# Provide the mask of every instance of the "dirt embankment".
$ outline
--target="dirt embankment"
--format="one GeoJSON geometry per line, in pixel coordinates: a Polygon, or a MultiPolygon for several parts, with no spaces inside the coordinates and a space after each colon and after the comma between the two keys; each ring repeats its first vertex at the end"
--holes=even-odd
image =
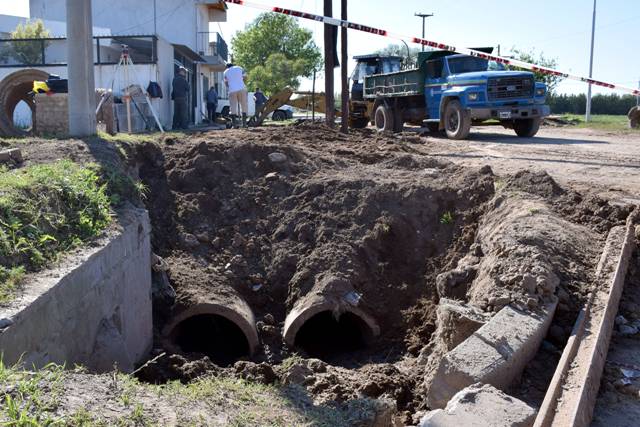
{"type": "MultiPolygon", "coordinates": [[[[255,355],[220,370],[205,358],[208,348],[159,361],[163,368],[146,370],[146,378],[158,381],[178,377],[188,380],[206,371],[270,382],[301,384],[319,401],[343,401],[363,396],[389,399],[401,413],[402,423],[415,422],[415,414],[424,407],[423,382],[430,366],[423,361],[437,351],[436,321],[440,297],[453,298],[489,315],[510,302],[534,310],[554,294],[561,300],[552,340],[561,345],[588,290],[603,233],[626,217],[627,208],[619,207],[560,188],[547,174],[525,172],[497,179],[489,168],[464,168],[423,155],[413,148],[424,140],[416,136],[378,135],[365,130],[346,137],[330,129],[305,125],[280,129],[260,129],[199,135],[181,141],[172,138],[132,147],[140,176],[150,190],[146,202],[152,216],[154,251],[166,260],[168,282],[176,289],[175,303],[156,314],[158,338],[171,314],[214,296],[220,300],[244,299],[255,315],[260,346],[255,355]],[[329,337],[323,327],[309,329],[315,347],[302,339],[291,349],[282,343],[286,317],[299,300],[314,293],[341,301],[352,300],[378,323],[381,335],[372,342],[354,344],[339,341],[344,328],[334,326],[329,337]]],[[[343,314],[334,311],[335,322],[343,314]]]]}

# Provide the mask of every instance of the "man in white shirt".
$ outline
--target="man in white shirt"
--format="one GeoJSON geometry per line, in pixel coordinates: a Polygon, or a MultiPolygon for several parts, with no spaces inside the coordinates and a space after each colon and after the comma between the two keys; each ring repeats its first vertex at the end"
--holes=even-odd
{"type": "Polygon", "coordinates": [[[226,69],[224,73],[224,80],[228,90],[229,94],[230,110],[233,126],[237,127],[238,108],[240,105],[242,116],[242,126],[246,128],[246,123],[248,108],[248,94],[245,82],[247,76],[245,70],[241,67],[230,63],[226,65],[226,69]]]}

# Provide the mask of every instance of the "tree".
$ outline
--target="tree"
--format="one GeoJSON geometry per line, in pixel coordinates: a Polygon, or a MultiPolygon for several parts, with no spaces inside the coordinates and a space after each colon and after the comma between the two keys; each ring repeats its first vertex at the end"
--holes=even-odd
{"type": "Polygon", "coordinates": [[[0,55],[0,59],[5,60],[12,57],[22,64],[39,64],[43,62],[44,58],[42,58],[43,44],[44,42],[44,48],[48,47],[50,43],[46,41],[26,41],[21,39],[41,39],[51,37],[49,30],[45,28],[44,24],[42,20],[36,20],[34,21],[28,21],[24,24],[19,24],[14,31],[10,33],[10,38],[15,41],[7,43],[8,47],[0,55]]]}
{"type": "Polygon", "coordinates": [[[312,32],[300,26],[294,18],[283,15],[271,13],[263,13],[242,31],[237,33],[232,40],[232,49],[234,62],[244,68],[248,73],[250,86],[256,86],[272,92],[285,88],[282,84],[292,86],[295,90],[300,85],[299,77],[309,77],[313,74],[313,70],[319,68],[322,63],[322,54],[314,42],[312,32]],[[286,60],[282,64],[275,61],[286,60]]]}
{"type": "Polygon", "coordinates": [[[407,51],[407,47],[403,44],[391,44],[375,52],[381,55],[396,56],[402,57],[403,68],[408,68],[415,67],[418,59],[418,55],[422,49],[415,47],[409,47],[409,51],[407,51]]]}
{"type": "Polygon", "coordinates": [[[306,64],[303,59],[293,60],[287,59],[285,55],[281,53],[276,53],[269,56],[264,64],[256,66],[248,73],[249,79],[255,86],[261,88],[265,93],[273,94],[287,87],[298,88],[300,84],[299,78],[304,72],[306,64]]]}
{"type": "MultiPolygon", "coordinates": [[[[512,50],[513,57],[518,60],[544,67],[554,69],[558,66],[557,58],[545,58],[543,52],[537,55],[535,49],[528,51],[521,50],[514,47],[512,50]]],[[[536,81],[543,81],[547,86],[549,94],[554,94],[557,86],[564,78],[560,76],[558,76],[536,72],[534,72],[536,81]]]]}

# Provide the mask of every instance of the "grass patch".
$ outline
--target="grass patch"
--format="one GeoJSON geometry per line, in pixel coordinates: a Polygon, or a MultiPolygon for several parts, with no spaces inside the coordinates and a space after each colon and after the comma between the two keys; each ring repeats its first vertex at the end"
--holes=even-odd
{"type": "Polygon", "coordinates": [[[566,114],[559,116],[564,120],[575,122],[576,128],[585,128],[612,131],[620,131],[624,130],[637,132],[638,130],[629,128],[629,121],[627,115],[592,115],[591,122],[587,123],[584,115],[570,114],[566,114]]]}
{"type": "Polygon", "coordinates": [[[39,270],[49,262],[56,259],[59,254],[79,245],[97,236],[107,227],[111,220],[110,209],[110,199],[107,189],[97,171],[97,167],[83,167],[70,161],[60,161],[49,164],[37,165],[15,170],[0,169],[0,267],[0,304],[10,300],[25,272],[39,270]]]}
{"type": "Polygon", "coordinates": [[[440,219],[440,223],[444,225],[448,225],[453,224],[454,220],[454,216],[453,215],[449,210],[442,215],[440,219]]]}

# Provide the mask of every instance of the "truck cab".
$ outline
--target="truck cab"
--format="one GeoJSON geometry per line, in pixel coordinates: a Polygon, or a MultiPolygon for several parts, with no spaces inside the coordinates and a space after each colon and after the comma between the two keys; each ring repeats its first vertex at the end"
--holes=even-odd
{"type": "Polygon", "coordinates": [[[349,119],[350,127],[355,128],[362,128],[366,127],[371,119],[372,112],[370,104],[364,100],[364,81],[365,77],[377,74],[385,74],[397,72],[401,70],[402,57],[390,55],[372,54],[368,55],[355,56],[356,66],[351,76],[350,109],[349,119]]]}
{"type": "MultiPolygon", "coordinates": [[[[380,130],[401,130],[403,123],[408,121],[419,122],[425,121],[431,131],[444,130],[450,139],[463,139],[467,137],[472,125],[490,121],[515,130],[517,135],[523,137],[535,136],[543,118],[551,113],[545,102],[547,91],[546,85],[535,81],[533,73],[521,71],[509,71],[502,64],[479,57],[457,54],[446,51],[421,52],[418,62],[419,67],[408,71],[370,76],[365,82],[364,97],[374,103],[376,127],[380,130]]],[[[492,48],[482,49],[490,54],[492,48]]]]}

